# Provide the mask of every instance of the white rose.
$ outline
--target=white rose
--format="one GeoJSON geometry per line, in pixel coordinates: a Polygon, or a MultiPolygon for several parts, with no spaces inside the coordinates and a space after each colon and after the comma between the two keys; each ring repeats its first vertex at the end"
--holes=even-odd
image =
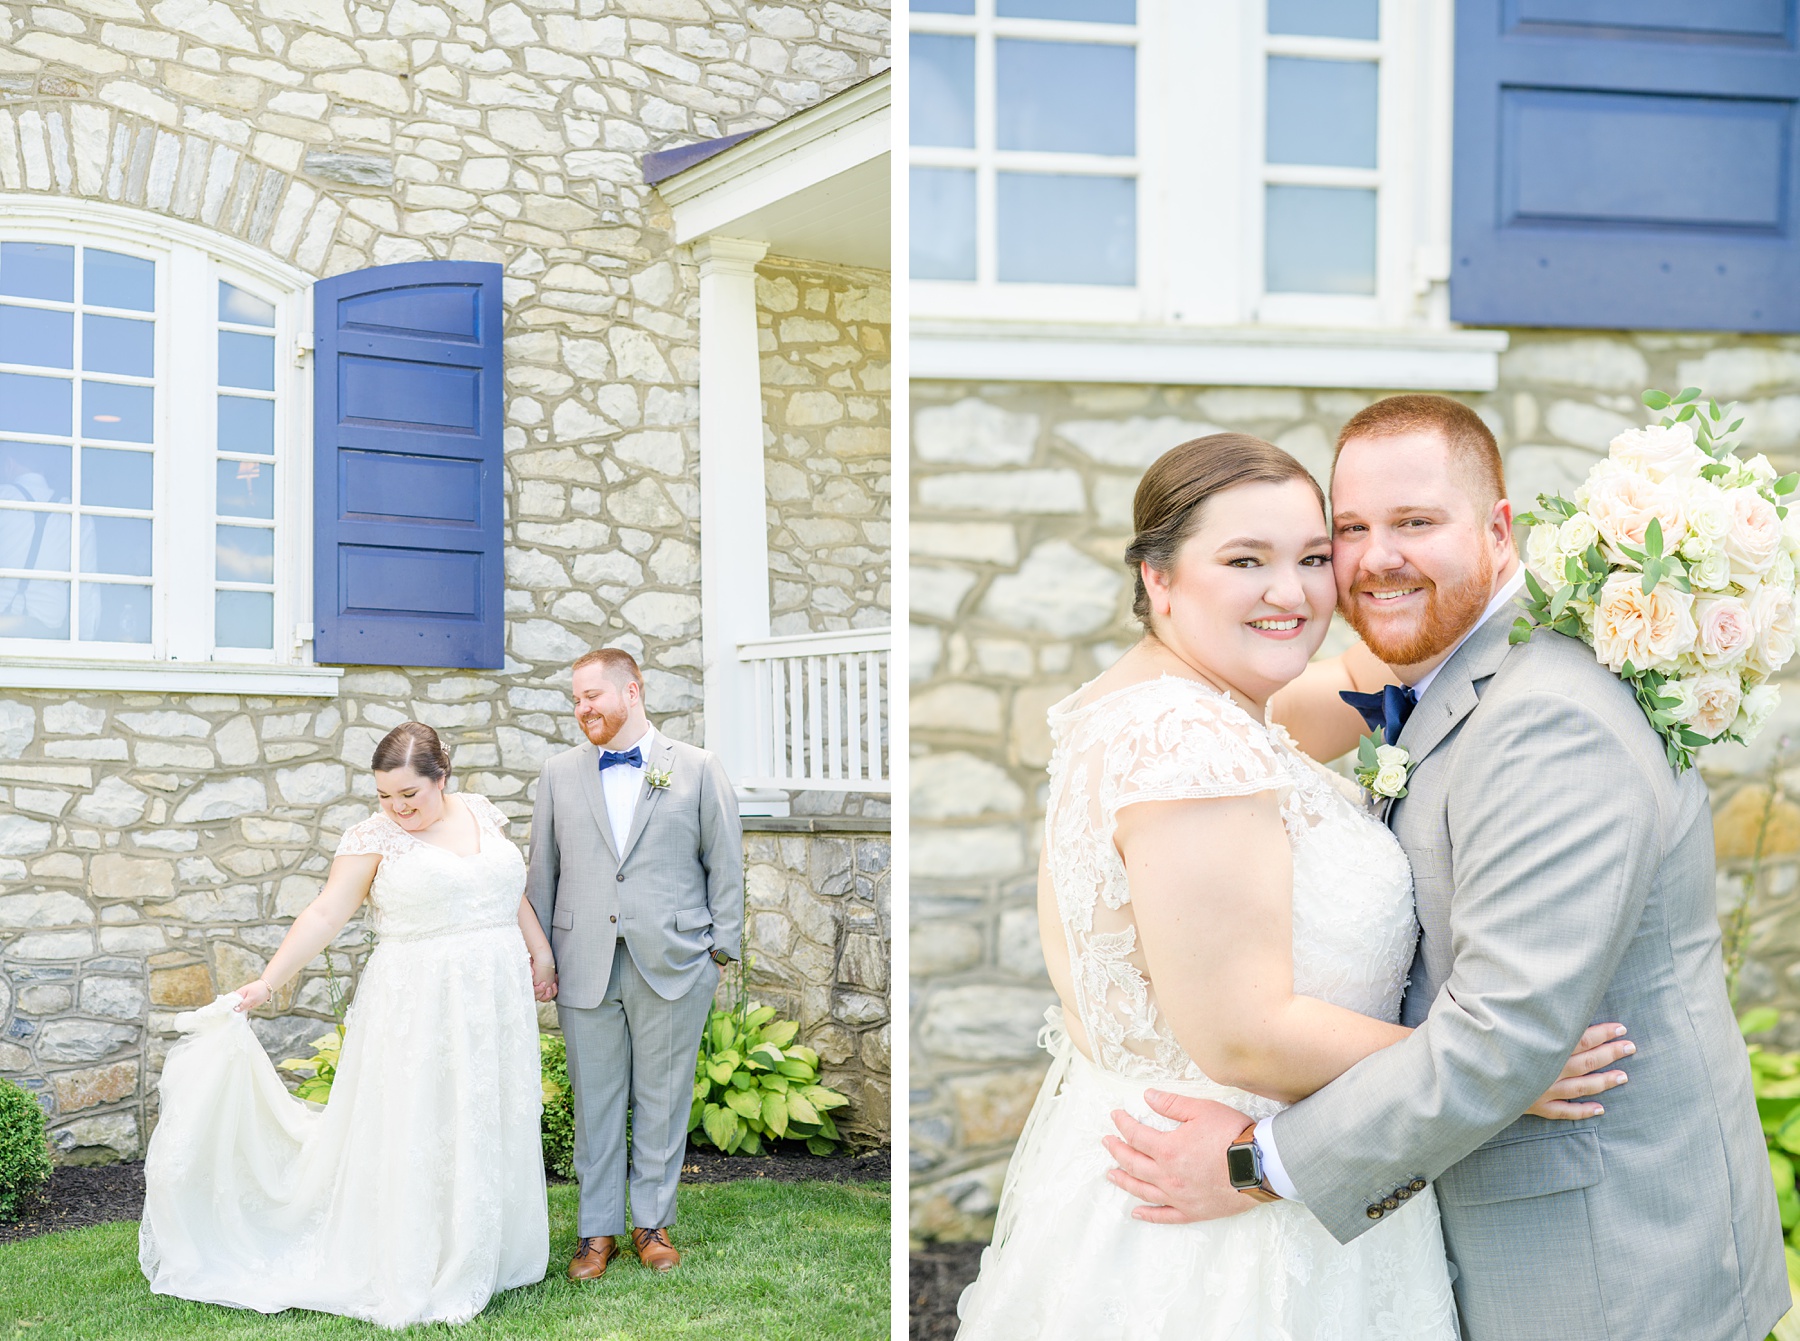
{"type": "Polygon", "coordinates": [[[1375,756],[1377,768],[1382,769],[1393,767],[1405,768],[1409,759],[1407,751],[1401,747],[1383,744],[1376,747],[1375,756]]]}
{"type": "Polygon", "coordinates": [[[1782,547],[1791,556],[1800,556],[1800,505],[1789,505],[1782,523],[1782,547]]]}
{"type": "Polygon", "coordinates": [[[1690,679],[1672,678],[1663,682],[1658,691],[1660,697],[1674,700],[1674,704],[1667,709],[1676,721],[1683,722],[1690,720],[1698,705],[1689,687],[1690,679]]]}
{"type": "Polygon", "coordinates": [[[1586,478],[1571,496],[1574,503],[1581,509],[1587,510],[1594,490],[1607,480],[1619,475],[1627,473],[1626,469],[1610,458],[1602,458],[1590,470],[1586,478]]]}
{"type": "Polygon", "coordinates": [[[1796,566],[1792,557],[1785,552],[1780,552],[1776,557],[1766,579],[1767,584],[1782,590],[1794,590],[1796,577],[1796,566]]]}
{"type": "Polygon", "coordinates": [[[1684,688],[1692,704],[1683,720],[1697,733],[1710,739],[1715,739],[1729,729],[1736,718],[1742,697],[1740,683],[1735,675],[1712,670],[1684,682],[1684,688]]]}
{"type": "Polygon", "coordinates": [[[1562,556],[1559,545],[1559,532],[1556,526],[1547,523],[1530,528],[1527,539],[1526,565],[1542,582],[1553,589],[1564,581],[1562,556]]]}
{"type": "Polygon", "coordinates": [[[1748,650],[1748,665],[1759,674],[1765,676],[1775,674],[1793,657],[1796,644],[1796,624],[1794,594],[1791,588],[1783,589],[1765,583],[1747,597],[1747,608],[1754,627],[1752,642],[1748,650]]]}
{"type": "Polygon", "coordinates": [[[1610,445],[1609,458],[1630,469],[1648,474],[1652,479],[1683,478],[1697,474],[1711,459],[1696,446],[1695,432],[1691,423],[1684,422],[1668,426],[1652,425],[1642,429],[1629,430],[1615,437],[1610,445]]]}
{"type": "Polygon", "coordinates": [[[1683,499],[1687,525],[1694,534],[1714,543],[1722,541],[1731,528],[1732,515],[1726,492],[1713,482],[1697,478],[1686,482],[1683,488],[1683,499]]]}
{"type": "Polygon", "coordinates": [[[1782,542],[1782,521],[1773,505],[1751,487],[1728,491],[1727,498],[1731,513],[1731,525],[1723,541],[1724,550],[1732,560],[1734,571],[1759,576],[1768,570],[1782,542]]]}
{"type": "Polygon", "coordinates": [[[1692,650],[1697,632],[1693,617],[1694,598],[1665,581],[1647,595],[1642,592],[1640,575],[1629,571],[1614,573],[1603,586],[1592,624],[1593,647],[1600,660],[1617,673],[1629,662],[1635,671],[1671,668],[1681,656],[1692,650]]]}
{"type": "Polygon", "coordinates": [[[1748,743],[1760,732],[1778,705],[1780,698],[1780,688],[1771,684],[1759,684],[1744,692],[1738,716],[1732,728],[1739,737],[1748,743]]]}
{"type": "Polygon", "coordinates": [[[1617,548],[1644,549],[1649,525],[1653,519],[1659,521],[1665,554],[1677,548],[1684,537],[1685,519],[1681,494],[1673,484],[1655,482],[1644,474],[1622,471],[1594,482],[1586,509],[1602,536],[1617,548]]]}
{"type": "Polygon", "coordinates": [[[1581,556],[1598,541],[1599,531],[1591,516],[1584,512],[1579,512],[1561,524],[1557,531],[1557,541],[1560,551],[1566,556],[1581,556]]]}
{"type": "Polygon", "coordinates": [[[1748,651],[1754,635],[1754,624],[1749,611],[1742,601],[1729,596],[1697,599],[1694,604],[1693,616],[1697,631],[1694,650],[1701,664],[1708,669],[1717,669],[1735,662],[1748,651]]]}
{"type": "Polygon", "coordinates": [[[1765,455],[1759,454],[1743,464],[1743,468],[1759,485],[1772,483],[1779,478],[1779,473],[1765,455]]]}
{"type": "Polygon", "coordinates": [[[1731,568],[1729,559],[1723,550],[1712,549],[1699,559],[1690,563],[1687,574],[1691,585],[1696,588],[1711,591],[1724,591],[1731,586],[1731,568]]]}
{"type": "Polygon", "coordinates": [[[1389,765],[1380,768],[1377,772],[1371,790],[1380,795],[1393,797],[1406,787],[1407,773],[1404,765],[1389,765]]]}

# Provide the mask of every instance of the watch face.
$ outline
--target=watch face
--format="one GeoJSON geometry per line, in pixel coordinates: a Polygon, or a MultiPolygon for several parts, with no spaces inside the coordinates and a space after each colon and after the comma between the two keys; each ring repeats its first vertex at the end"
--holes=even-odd
{"type": "Polygon", "coordinates": [[[1227,1167],[1229,1180],[1232,1186],[1238,1188],[1252,1187],[1260,1184],[1261,1176],[1254,1146],[1247,1143],[1242,1145],[1235,1145],[1227,1147],[1227,1167]]]}

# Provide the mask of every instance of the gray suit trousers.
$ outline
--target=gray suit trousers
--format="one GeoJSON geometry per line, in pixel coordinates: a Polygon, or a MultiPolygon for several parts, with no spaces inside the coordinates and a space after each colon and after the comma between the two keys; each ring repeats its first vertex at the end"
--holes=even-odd
{"type": "Polygon", "coordinates": [[[574,1160],[580,1191],[577,1232],[580,1236],[623,1235],[626,1227],[627,1191],[626,1117],[631,1114],[629,1181],[631,1220],[638,1228],[658,1228],[674,1223],[698,1049],[717,981],[717,972],[704,972],[675,1000],[666,1000],[652,989],[622,945],[613,956],[607,991],[597,1007],[581,1008],[558,1004],[558,1018],[565,1038],[570,1082],[576,1094],[574,1160]]]}

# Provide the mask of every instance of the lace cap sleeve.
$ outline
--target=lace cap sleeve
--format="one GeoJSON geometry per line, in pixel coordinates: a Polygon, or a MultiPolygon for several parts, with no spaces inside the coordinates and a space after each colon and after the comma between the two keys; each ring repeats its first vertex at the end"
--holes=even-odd
{"type": "Polygon", "coordinates": [[[509,819],[486,796],[471,792],[456,793],[469,808],[479,824],[503,836],[507,835],[509,819]]]}
{"type": "Polygon", "coordinates": [[[1164,682],[1159,691],[1136,696],[1125,705],[1103,776],[1115,780],[1105,806],[1109,822],[1124,806],[1139,802],[1217,798],[1292,788],[1292,782],[1268,730],[1230,701],[1203,687],[1172,679],[1164,682]]]}
{"type": "Polygon", "coordinates": [[[343,832],[334,856],[355,855],[368,855],[393,856],[400,850],[403,836],[387,818],[378,811],[343,832]]]}

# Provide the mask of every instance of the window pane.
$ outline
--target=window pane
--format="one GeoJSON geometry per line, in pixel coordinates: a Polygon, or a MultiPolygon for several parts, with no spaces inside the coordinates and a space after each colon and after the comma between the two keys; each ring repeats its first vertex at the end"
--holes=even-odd
{"type": "Polygon", "coordinates": [[[1135,51],[1134,47],[1036,41],[998,40],[996,44],[996,107],[998,148],[1005,150],[1072,152],[1128,156],[1135,154],[1135,51]]]}
{"type": "Polygon", "coordinates": [[[0,500],[63,503],[71,502],[71,455],[68,446],[0,440],[0,500]]]}
{"type": "Polygon", "coordinates": [[[219,525],[217,531],[215,578],[221,581],[251,583],[273,583],[274,530],[270,529],[219,525]]]}
{"type": "Polygon", "coordinates": [[[153,441],[153,388],[83,380],[82,384],[84,436],[99,439],[148,443],[153,441]]]}
{"type": "Polygon", "coordinates": [[[1268,29],[1271,33],[1375,40],[1379,37],[1379,0],[1268,0],[1268,29]]]}
{"type": "Polygon", "coordinates": [[[0,362],[54,368],[73,369],[73,313],[0,305],[0,362]]]}
{"type": "Polygon", "coordinates": [[[274,517],[273,497],[274,465],[251,461],[221,460],[217,464],[217,511],[220,515],[267,519],[274,517]]]}
{"type": "Polygon", "coordinates": [[[911,39],[911,142],[915,145],[959,147],[974,147],[974,38],[916,33],[911,39]]]}
{"type": "Polygon", "coordinates": [[[68,640],[70,583],[20,579],[0,579],[0,637],[68,640]]]}
{"type": "Polygon", "coordinates": [[[996,12],[998,17],[1035,18],[1125,24],[1132,24],[1136,22],[1135,0],[998,0],[996,12]]]}
{"type": "Polygon", "coordinates": [[[31,242],[0,242],[0,294],[63,302],[73,302],[73,247],[31,242]]]}
{"type": "Polygon", "coordinates": [[[153,261],[92,248],[84,250],[83,299],[85,305],[153,311],[155,266],[153,261]]]}
{"type": "Polygon", "coordinates": [[[85,573],[137,576],[149,576],[151,572],[152,521],[147,518],[137,518],[83,515],[81,527],[81,570],[85,573]]]}
{"type": "Polygon", "coordinates": [[[1266,161],[1275,163],[1374,168],[1377,164],[1377,67],[1375,63],[1269,57],[1268,64],[1266,161]]]}
{"type": "Polygon", "coordinates": [[[153,457],[152,453],[85,447],[82,452],[82,503],[93,506],[150,510],[153,506],[153,457]]]}
{"type": "Polygon", "coordinates": [[[999,277],[1002,281],[1118,285],[1135,285],[1136,182],[1130,178],[999,173],[997,179],[998,251],[999,277]]]}
{"type": "Polygon", "coordinates": [[[0,508],[0,568],[40,571],[69,572],[71,557],[71,519],[70,514],[0,508]]]}
{"type": "Polygon", "coordinates": [[[148,643],[151,639],[151,588],[147,586],[83,583],[81,589],[81,636],[84,640],[135,643],[148,643]]]}
{"type": "Polygon", "coordinates": [[[154,376],[154,322],[86,313],[83,318],[83,368],[88,371],[143,377],[154,376]]]}
{"type": "Polygon", "coordinates": [[[218,451],[273,455],[274,401],[222,395],[218,399],[218,451]]]}
{"type": "Polygon", "coordinates": [[[221,280],[219,287],[219,321],[273,327],[275,312],[273,304],[221,280]]]}
{"type": "Polygon", "coordinates": [[[0,372],[0,431],[67,436],[71,433],[72,413],[72,382],[68,380],[0,372]]]}
{"type": "Polygon", "coordinates": [[[909,7],[912,13],[939,13],[969,15],[974,13],[974,0],[914,0],[909,7]]]}
{"type": "Polygon", "coordinates": [[[217,646],[270,649],[273,645],[273,594],[262,592],[218,591],[216,595],[214,641],[217,646]]]}
{"type": "Polygon", "coordinates": [[[272,391],[274,387],[274,337],[222,331],[219,335],[219,385],[272,391]]]}
{"type": "Polygon", "coordinates": [[[970,170],[914,167],[910,173],[910,272],[913,279],[975,280],[977,264],[975,234],[976,198],[976,175],[970,170]]]}
{"type": "Polygon", "coordinates": [[[1272,185],[1266,187],[1265,254],[1265,288],[1270,292],[1366,295],[1375,294],[1376,230],[1376,194],[1374,190],[1272,185]]]}

